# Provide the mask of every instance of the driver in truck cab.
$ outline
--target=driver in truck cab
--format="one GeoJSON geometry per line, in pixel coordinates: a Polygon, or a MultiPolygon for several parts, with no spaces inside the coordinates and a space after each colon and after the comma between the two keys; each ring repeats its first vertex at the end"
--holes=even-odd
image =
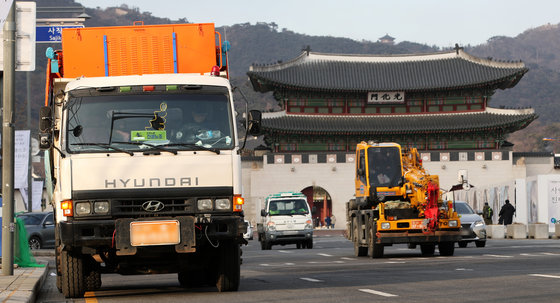
{"type": "Polygon", "coordinates": [[[272,203],[270,206],[269,213],[272,215],[278,215],[279,213],[279,209],[278,211],[276,203],[272,203]]]}

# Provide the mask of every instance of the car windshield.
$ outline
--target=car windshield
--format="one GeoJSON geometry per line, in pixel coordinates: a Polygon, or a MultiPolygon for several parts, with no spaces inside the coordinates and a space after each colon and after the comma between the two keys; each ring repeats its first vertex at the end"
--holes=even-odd
{"type": "Polygon", "coordinates": [[[164,91],[147,94],[117,93],[105,94],[93,89],[83,89],[73,92],[66,106],[66,126],[67,150],[72,153],[89,152],[130,152],[151,150],[176,152],[178,150],[206,150],[232,149],[234,145],[232,115],[229,104],[228,91],[222,88],[208,88],[202,87],[192,91],[185,89],[170,94],[164,91]]]}
{"type": "Polygon", "coordinates": [[[299,199],[295,200],[287,199],[285,200],[271,201],[269,205],[269,211],[270,215],[301,215],[308,214],[309,212],[306,200],[299,199]]]}
{"type": "Polygon", "coordinates": [[[474,214],[474,211],[467,203],[457,202],[455,204],[455,209],[458,214],[474,214]]]}

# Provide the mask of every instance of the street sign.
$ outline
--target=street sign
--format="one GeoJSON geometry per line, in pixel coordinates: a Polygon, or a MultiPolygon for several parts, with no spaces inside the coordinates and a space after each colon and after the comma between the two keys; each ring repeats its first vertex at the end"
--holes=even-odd
{"type": "MultiPolygon", "coordinates": [[[[16,52],[16,65],[15,67],[16,71],[35,71],[35,56],[36,52],[35,43],[36,8],[36,3],[32,1],[16,1],[16,46],[15,44],[16,52]]],[[[3,46],[0,44],[0,70],[3,70],[3,46]]],[[[3,41],[3,31],[0,30],[0,41],[3,41]]],[[[0,0],[1,4],[5,0],[0,0]]]]}
{"type": "Polygon", "coordinates": [[[13,1],[14,0],[0,0],[0,30],[2,29],[8,14],[11,8],[13,1]]]}
{"type": "Polygon", "coordinates": [[[62,29],[67,28],[83,28],[83,25],[50,25],[46,26],[36,26],[36,43],[60,43],[61,39],[62,29]]]}

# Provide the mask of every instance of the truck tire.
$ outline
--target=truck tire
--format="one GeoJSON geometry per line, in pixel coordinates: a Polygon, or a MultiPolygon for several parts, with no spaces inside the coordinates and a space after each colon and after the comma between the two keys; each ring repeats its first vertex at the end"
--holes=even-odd
{"type": "Polygon", "coordinates": [[[100,272],[95,270],[91,270],[87,276],[85,278],[86,290],[88,291],[92,291],[100,289],[102,284],[100,272]]]}
{"type": "Polygon", "coordinates": [[[366,256],[368,251],[368,247],[361,247],[359,243],[358,242],[358,228],[356,222],[357,221],[355,217],[353,220],[354,222],[353,227],[354,225],[353,235],[354,253],[356,257],[366,256]]]}
{"type": "Polygon", "coordinates": [[[421,252],[422,256],[433,256],[435,251],[435,244],[431,243],[427,244],[420,244],[421,252]]]}
{"type": "Polygon", "coordinates": [[[487,240],[482,240],[484,241],[475,241],[476,248],[477,247],[485,247],[486,241],[487,240]]]}
{"type": "Polygon", "coordinates": [[[62,291],[63,295],[67,298],[74,298],[83,297],[86,289],[85,285],[84,268],[82,256],[68,251],[62,251],[61,254],[62,275],[61,277],[62,287],[62,291]]]}
{"type": "Polygon", "coordinates": [[[384,254],[384,245],[375,243],[376,241],[375,234],[376,236],[376,231],[373,224],[369,223],[368,224],[368,256],[372,258],[382,258],[384,254]]]}
{"type": "Polygon", "coordinates": [[[220,255],[220,262],[216,284],[218,291],[221,292],[237,291],[239,287],[240,277],[240,252],[241,248],[238,244],[232,241],[233,242],[229,242],[223,243],[221,248],[220,255]]]}
{"type": "Polygon", "coordinates": [[[458,244],[459,247],[463,248],[467,247],[468,243],[467,241],[459,241],[458,244]]]}
{"type": "Polygon", "coordinates": [[[304,248],[306,244],[303,242],[297,242],[296,244],[296,248],[299,249],[303,248],[301,247],[303,246],[304,248]]]}
{"type": "Polygon", "coordinates": [[[261,241],[261,250],[271,250],[272,244],[270,242],[266,241],[261,241]]]}
{"type": "Polygon", "coordinates": [[[59,292],[62,293],[61,268],[61,254],[62,248],[59,234],[57,228],[55,228],[55,264],[56,282],[56,286],[59,292]]]}
{"type": "Polygon", "coordinates": [[[442,242],[438,243],[438,249],[440,253],[441,256],[453,256],[454,252],[454,242],[450,241],[446,241],[448,242],[442,242]]]}
{"type": "Polygon", "coordinates": [[[306,247],[308,249],[312,249],[313,247],[313,240],[312,238],[310,239],[305,242],[304,243],[304,247],[306,247]]]}

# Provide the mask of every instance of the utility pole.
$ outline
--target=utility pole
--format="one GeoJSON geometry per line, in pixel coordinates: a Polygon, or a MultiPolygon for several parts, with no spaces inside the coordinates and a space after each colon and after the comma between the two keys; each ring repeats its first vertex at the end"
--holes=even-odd
{"type": "Polygon", "coordinates": [[[16,34],[16,3],[13,1],[7,18],[4,24],[3,33],[4,40],[3,45],[4,49],[3,66],[3,115],[2,138],[2,158],[3,162],[2,169],[2,218],[2,271],[3,275],[13,275],[14,263],[14,235],[15,231],[14,216],[14,124],[15,82],[16,52],[15,48],[16,34]]]}

